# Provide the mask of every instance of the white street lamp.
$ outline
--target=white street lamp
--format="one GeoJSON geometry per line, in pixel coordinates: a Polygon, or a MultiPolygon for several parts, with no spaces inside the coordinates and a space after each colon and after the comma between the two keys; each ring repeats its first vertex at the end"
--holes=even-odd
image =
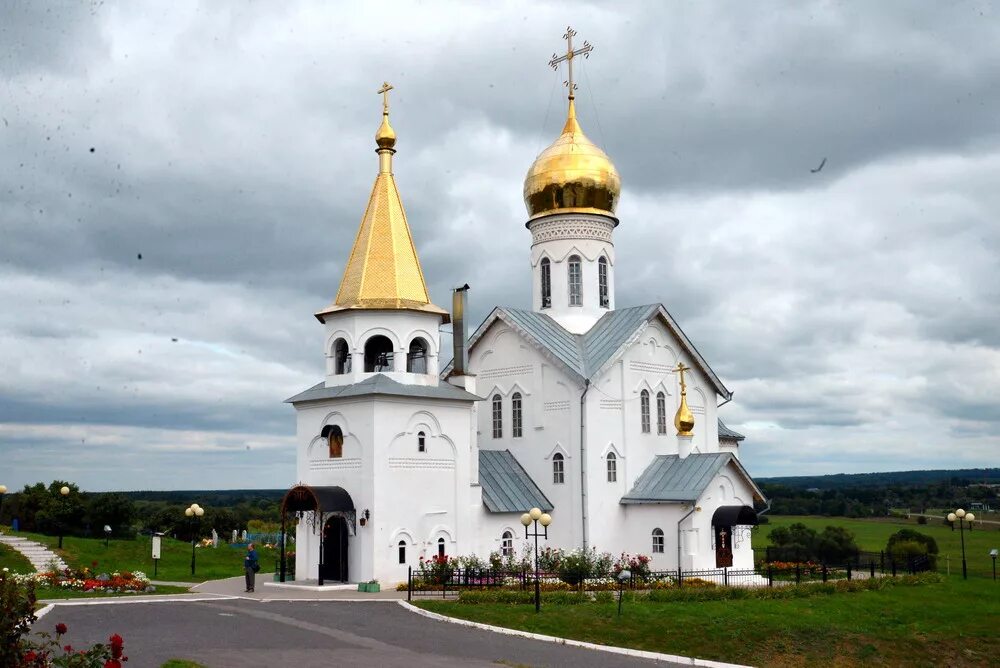
{"type": "Polygon", "coordinates": [[[186,517],[195,519],[195,528],[192,537],[191,575],[194,576],[196,567],[195,547],[200,525],[200,519],[204,514],[205,510],[196,503],[192,503],[189,507],[185,509],[184,513],[186,517]]]}
{"type": "Polygon", "coordinates": [[[948,514],[947,519],[953,525],[957,521],[959,526],[962,552],[962,567],[963,579],[967,579],[967,565],[964,541],[964,534],[966,522],[971,532],[972,523],[975,519],[975,515],[971,512],[967,513],[964,509],[959,508],[952,513],[948,514]]]}
{"type": "Polygon", "coordinates": [[[551,524],[552,520],[551,516],[537,507],[533,507],[526,513],[521,516],[520,520],[525,529],[525,538],[534,537],[535,541],[535,604],[536,612],[540,612],[540,589],[538,559],[538,539],[540,536],[547,539],[547,527],[551,524]],[[534,528],[533,532],[529,533],[529,528],[534,522],[534,528]],[[542,527],[542,532],[537,528],[540,523],[542,527]]]}

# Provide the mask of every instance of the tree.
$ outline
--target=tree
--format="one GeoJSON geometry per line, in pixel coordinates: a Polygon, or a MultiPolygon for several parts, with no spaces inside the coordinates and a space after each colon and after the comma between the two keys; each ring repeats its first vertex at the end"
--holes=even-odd
{"type": "Polygon", "coordinates": [[[36,530],[45,533],[63,536],[68,533],[78,533],[82,531],[85,512],[84,501],[77,485],[65,481],[55,480],[47,488],[47,498],[41,499],[44,505],[35,515],[36,530]],[[61,494],[62,487],[69,487],[69,493],[65,495],[61,494]]]}
{"type": "Polygon", "coordinates": [[[859,553],[855,540],[855,535],[844,527],[827,526],[817,538],[815,545],[815,555],[824,563],[842,563],[859,553]]]}
{"type": "Polygon", "coordinates": [[[130,537],[134,536],[133,525],[136,518],[136,511],[135,504],[127,497],[119,493],[91,494],[88,504],[87,516],[96,533],[101,534],[105,525],[110,526],[112,530],[112,536],[119,537],[130,537]]]}
{"type": "Polygon", "coordinates": [[[814,553],[814,549],[817,539],[817,532],[801,523],[795,523],[785,527],[776,527],[770,534],[769,539],[778,549],[775,558],[782,561],[798,561],[811,559],[814,553]]]}
{"type": "Polygon", "coordinates": [[[886,552],[896,559],[908,560],[914,557],[926,555],[929,559],[931,569],[935,568],[938,551],[936,540],[932,537],[911,529],[902,529],[889,537],[886,547],[886,552]]]}

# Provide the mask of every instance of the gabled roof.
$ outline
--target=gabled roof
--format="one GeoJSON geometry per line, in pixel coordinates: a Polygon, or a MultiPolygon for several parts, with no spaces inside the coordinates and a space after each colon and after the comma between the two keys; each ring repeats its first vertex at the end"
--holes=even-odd
{"type": "MultiPolygon", "coordinates": [[[[729,398],[733,395],[724,385],[663,306],[659,303],[613,310],[606,313],[584,335],[570,333],[547,314],[527,310],[499,307],[494,309],[470,338],[469,349],[473,347],[495,321],[502,320],[537,348],[553,357],[570,372],[581,379],[593,379],[631,343],[635,340],[644,328],[657,317],[661,318],[694,362],[706,376],[721,396],[729,398]]],[[[441,375],[446,376],[451,370],[450,363],[441,375]]]]}
{"type": "Polygon", "coordinates": [[[726,466],[732,462],[753,490],[754,498],[763,502],[765,498],[762,492],[735,456],[730,453],[710,453],[708,454],[692,454],[683,459],[676,455],[657,455],[638,479],[633,487],[619,502],[623,504],[638,504],[676,502],[696,502],[704,492],[718,473],[726,466]]]}
{"type": "Polygon", "coordinates": [[[723,423],[721,419],[718,419],[718,434],[720,439],[740,441],[745,440],[745,436],[729,428],[723,423]]]}
{"type": "Polygon", "coordinates": [[[413,385],[401,383],[382,374],[377,374],[358,383],[326,387],[324,381],[284,401],[293,404],[310,401],[372,395],[379,395],[426,398],[465,401],[479,401],[483,398],[470,393],[446,382],[442,382],[436,386],[413,385]]]}
{"type": "Polygon", "coordinates": [[[489,512],[498,513],[525,513],[536,506],[547,513],[553,509],[553,505],[527,473],[509,450],[479,450],[479,473],[483,502],[489,512]]]}

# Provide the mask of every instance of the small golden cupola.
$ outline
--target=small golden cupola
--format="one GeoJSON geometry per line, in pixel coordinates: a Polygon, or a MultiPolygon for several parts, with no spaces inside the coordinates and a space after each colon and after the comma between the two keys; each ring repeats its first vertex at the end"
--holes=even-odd
{"type": "Polygon", "coordinates": [[[564,56],[554,56],[549,65],[556,69],[561,62],[567,62],[568,79],[565,83],[569,88],[567,118],[561,134],[554,142],[540,153],[529,169],[524,181],[523,196],[530,220],[551,214],[568,212],[593,213],[614,217],[621,187],[619,174],[608,156],[585,135],[576,118],[575,99],[576,85],[573,80],[573,59],[579,56],[588,57],[593,48],[587,41],[582,48],[573,51],[572,38],[576,33],[568,28],[565,36],[569,48],[564,56]]]}
{"type": "Polygon", "coordinates": [[[388,94],[392,87],[386,82],[378,92],[383,95],[383,118],[375,136],[379,158],[379,170],[355,239],[336,298],[332,304],[315,315],[322,322],[327,314],[350,309],[411,310],[438,314],[445,323],[449,321],[448,312],[431,303],[403,205],[392,172],[392,157],[395,152],[396,135],[389,121],[388,94]]]}
{"type": "Polygon", "coordinates": [[[680,404],[675,415],[674,424],[677,430],[678,436],[691,436],[695,425],[695,421],[694,416],[687,403],[686,396],[686,385],[684,377],[684,372],[690,369],[681,362],[678,362],[676,369],[679,375],[680,385],[680,404]]]}

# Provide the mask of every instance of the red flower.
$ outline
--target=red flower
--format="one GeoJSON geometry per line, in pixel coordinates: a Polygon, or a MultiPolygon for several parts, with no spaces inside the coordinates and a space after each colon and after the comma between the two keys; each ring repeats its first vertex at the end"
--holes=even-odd
{"type": "MultiPolygon", "coordinates": [[[[110,637],[110,644],[113,659],[117,661],[122,656],[123,650],[123,639],[119,634],[115,634],[110,637]]],[[[119,666],[116,668],[120,668],[120,664],[119,666]]]]}
{"type": "Polygon", "coordinates": [[[55,627],[56,633],[60,635],[65,634],[67,631],[67,626],[63,623],[57,623],[55,627]]]}
{"type": "Polygon", "coordinates": [[[67,645],[63,648],[66,653],[72,653],[73,650],[71,645],[67,645]]]}
{"type": "Polygon", "coordinates": [[[104,668],[122,668],[121,662],[116,659],[107,659],[104,665],[104,668]]]}
{"type": "Polygon", "coordinates": [[[24,656],[25,661],[30,662],[34,662],[37,658],[37,654],[33,651],[28,651],[24,656]]]}

